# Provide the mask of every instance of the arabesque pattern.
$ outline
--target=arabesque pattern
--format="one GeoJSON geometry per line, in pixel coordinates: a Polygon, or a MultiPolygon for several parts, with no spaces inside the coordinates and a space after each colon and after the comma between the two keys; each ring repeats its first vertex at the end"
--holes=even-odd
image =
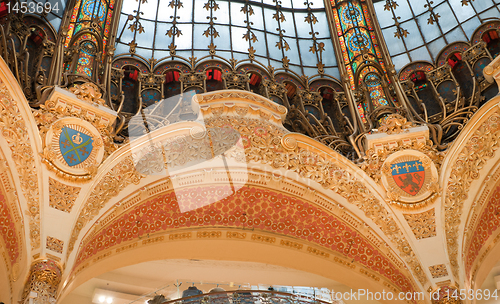
{"type": "Polygon", "coordinates": [[[3,193],[0,193],[0,233],[8,255],[9,256],[11,265],[14,265],[18,259],[20,254],[20,244],[17,237],[17,233],[15,225],[15,221],[12,215],[9,210],[7,203],[6,198],[3,193]]]}
{"type": "Polygon", "coordinates": [[[483,209],[473,233],[471,242],[466,251],[465,263],[466,265],[466,272],[469,277],[473,265],[477,258],[481,250],[484,246],[491,235],[497,231],[500,226],[500,186],[493,191],[487,204],[483,209]]]}
{"type": "Polygon", "coordinates": [[[460,153],[454,163],[452,169],[447,187],[447,195],[445,201],[445,215],[446,233],[448,252],[453,274],[455,278],[459,278],[459,267],[458,256],[459,248],[458,246],[459,226],[461,222],[461,217],[464,207],[464,203],[468,197],[468,192],[471,186],[472,182],[480,177],[479,171],[486,165],[487,160],[493,158],[500,145],[500,113],[495,110],[490,116],[472,135],[462,148],[460,153]]]}
{"type": "Polygon", "coordinates": [[[141,202],[107,224],[91,238],[86,240],[77,257],[75,267],[102,251],[149,234],[175,229],[201,227],[223,227],[244,228],[272,232],[311,242],[347,257],[388,279],[404,292],[414,290],[411,281],[402,274],[395,265],[361,234],[339,219],[314,205],[294,197],[270,190],[251,186],[245,187],[231,195],[232,189],[228,186],[207,186],[179,190],[161,195],[153,199],[141,202]],[[191,210],[183,213],[179,210],[191,210]]]}

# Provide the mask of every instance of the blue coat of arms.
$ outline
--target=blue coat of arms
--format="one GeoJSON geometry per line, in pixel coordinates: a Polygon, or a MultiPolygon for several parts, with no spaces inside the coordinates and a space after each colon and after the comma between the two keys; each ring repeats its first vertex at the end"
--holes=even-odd
{"type": "Polygon", "coordinates": [[[93,141],[92,137],[88,135],[76,130],[69,127],[63,127],[59,139],[59,145],[61,153],[64,159],[69,166],[72,167],[82,163],[88,158],[92,151],[93,147],[93,141]]]}

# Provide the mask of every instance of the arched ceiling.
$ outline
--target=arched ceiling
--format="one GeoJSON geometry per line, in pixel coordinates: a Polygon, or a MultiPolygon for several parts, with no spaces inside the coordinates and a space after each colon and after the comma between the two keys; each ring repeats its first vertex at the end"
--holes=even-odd
{"type": "MultiPolygon", "coordinates": [[[[193,284],[205,293],[218,286],[226,290],[232,290],[248,288],[256,289],[258,287],[265,290],[270,286],[280,289],[276,286],[289,286],[296,287],[296,291],[305,286],[320,288],[327,288],[336,292],[350,291],[349,287],[327,278],[304,271],[262,263],[231,261],[203,260],[195,259],[189,260],[171,259],[146,262],[117,269],[98,276],[82,284],[62,300],[61,304],[85,304],[91,301],[96,289],[122,293],[131,296],[127,303],[137,299],[140,304],[146,299],[152,298],[154,294],[163,294],[167,298],[174,299],[181,296],[182,291],[193,284]]],[[[373,301],[374,304],[379,302],[373,301]]]]}
{"type": "MultiPolygon", "coordinates": [[[[66,293],[87,279],[110,270],[137,263],[138,259],[188,258],[197,254],[206,259],[236,260],[235,255],[250,261],[307,269],[335,280],[344,280],[346,285],[366,284],[376,289],[389,288],[396,290],[426,290],[434,287],[443,280],[469,282],[488,273],[485,269],[496,263],[500,231],[497,218],[489,216],[490,205],[496,213],[498,202],[495,192],[499,182],[500,115],[497,96],[485,104],[470,120],[440,164],[437,194],[427,203],[409,207],[395,205],[374,171],[380,170],[385,157],[360,167],[336,152],[306,136],[287,132],[282,125],[286,109],[254,93],[231,90],[196,95],[192,104],[200,109],[204,121],[176,123],[154,131],[111,153],[88,180],[78,181],[40,164],[41,138],[36,133],[37,123],[8,67],[1,60],[4,116],[17,118],[2,122],[1,142],[14,177],[23,217],[27,256],[34,260],[42,256],[61,262],[63,285],[59,292],[66,293]],[[14,145],[13,134],[23,134],[23,140],[14,145]],[[479,237],[470,235],[476,228],[487,233],[479,237]],[[472,257],[470,272],[465,268],[467,257],[472,257]],[[273,255],[254,255],[256,248],[273,255]],[[472,238],[476,244],[472,251],[467,251],[472,238]],[[13,132],[9,122],[16,122],[17,132],[13,132]],[[294,267],[298,260],[308,262],[294,267]],[[197,253],[193,248],[205,248],[197,253]]],[[[410,147],[405,145],[398,153],[432,148],[423,144],[410,147]]],[[[27,275],[27,262],[21,276],[27,275]]],[[[40,112],[34,112],[40,121],[40,112]]]]}

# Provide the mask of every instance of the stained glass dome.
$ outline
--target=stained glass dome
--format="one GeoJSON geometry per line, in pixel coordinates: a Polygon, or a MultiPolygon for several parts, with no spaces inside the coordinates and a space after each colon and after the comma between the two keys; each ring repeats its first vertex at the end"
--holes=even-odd
{"type": "Polygon", "coordinates": [[[42,14],[41,18],[50,23],[53,28],[54,32],[57,33],[60,27],[63,15],[66,7],[67,1],[63,0],[25,0],[28,8],[35,8],[34,10],[35,14],[37,5],[41,6],[41,7],[45,5],[45,3],[50,3],[51,10],[46,13],[48,14],[42,14]]]}
{"type": "Polygon", "coordinates": [[[334,55],[330,31],[323,1],[302,0],[298,1],[284,0],[231,1],[225,0],[152,0],[145,1],[125,0],[122,7],[117,36],[116,55],[129,53],[132,46],[136,56],[159,59],[169,56],[170,49],[175,46],[176,54],[185,58],[194,57],[200,58],[207,55],[207,50],[213,49],[215,54],[227,59],[245,60],[249,58],[249,53],[253,53],[256,60],[264,65],[279,68],[287,63],[289,69],[297,74],[310,76],[318,74],[318,64],[323,63],[325,73],[338,78],[337,62],[334,55]]]}
{"type": "Polygon", "coordinates": [[[483,23],[500,17],[499,0],[398,0],[374,1],[377,18],[394,64],[398,70],[413,61],[422,60],[434,62],[443,48],[456,41],[470,42],[474,31],[483,23]]]}

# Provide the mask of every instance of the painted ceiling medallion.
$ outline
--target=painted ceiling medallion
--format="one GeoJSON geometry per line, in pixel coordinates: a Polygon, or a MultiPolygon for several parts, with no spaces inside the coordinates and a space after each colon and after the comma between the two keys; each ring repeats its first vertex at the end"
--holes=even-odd
{"type": "Polygon", "coordinates": [[[433,200],[432,198],[437,195],[438,186],[437,181],[438,176],[436,167],[430,158],[421,152],[413,150],[407,150],[394,153],[388,157],[382,167],[382,176],[381,180],[384,187],[386,188],[388,197],[391,202],[408,206],[416,207],[433,200]]]}
{"type": "Polygon", "coordinates": [[[48,131],[46,137],[44,155],[47,160],[58,170],[70,175],[79,176],[90,175],[102,160],[104,151],[103,142],[99,132],[92,124],[78,118],[64,118],[55,122],[48,131]]]}

